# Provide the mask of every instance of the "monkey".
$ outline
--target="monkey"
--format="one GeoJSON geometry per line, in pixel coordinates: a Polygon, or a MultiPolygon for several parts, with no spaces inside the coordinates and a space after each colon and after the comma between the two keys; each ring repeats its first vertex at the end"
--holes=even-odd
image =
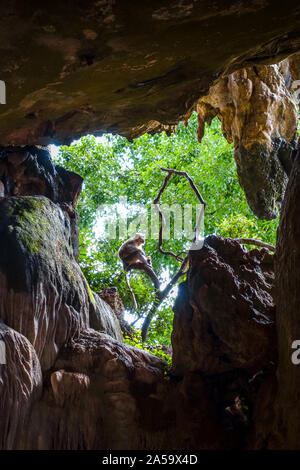
{"type": "Polygon", "coordinates": [[[146,255],[142,247],[145,242],[145,237],[142,233],[137,233],[132,237],[130,238],[122,244],[118,251],[118,255],[123,264],[123,268],[125,272],[126,279],[127,285],[131,293],[133,299],[135,310],[138,308],[134,294],[130,285],[127,273],[131,268],[132,265],[136,269],[140,269],[144,271],[151,279],[157,291],[160,289],[160,284],[158,279],[155,273],[152,268],[151,257],[146,255]]]}
{"type": "Polygon", "coordinates": [[[139,263],[147,264],[152,268],[151,259],[150,255],[147,257],[142,247],[145,242],[145,237],[142,233],[137,233],[122,244],[118,252],[119,257],[123,264],[124,271],[128,271],[131,265],[139,263]]]}

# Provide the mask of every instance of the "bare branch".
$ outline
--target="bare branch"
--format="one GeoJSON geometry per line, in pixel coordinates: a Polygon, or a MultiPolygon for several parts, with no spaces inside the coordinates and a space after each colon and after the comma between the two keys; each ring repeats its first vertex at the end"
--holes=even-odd
{"type": "MultiPolygon", "coordinates": [[[[148,330],[151,322],[157,310],[160,305],[168,295],[174,286],[183,275],[187,272],[189,261],[189,253],[183,258],[179,256],[182,252],[177,255],[170,251],[166,251],[162,249],[163,239],[163,230],[166,224],[165,218],[159,206],[159,202],[163,193],[167,186],[172,174],[183,176],[187,179],[192,189],[195,193],[202,206],[201,211],[196,224],[192,245],[195,243],[206,206],[206,203],[200,193],[193,180],[188,174],[187,172],[171,169],[161,168],[162,171],[167,172],[167,174],[157,196],[154,201],[155,206],[160,218],[161,225],[160,223],[158,246],[159,251],[163,254],[172,256],[178,261],[182,263],[178,271],[173,277],[164,290],[160,291],[160,283],[154,271],[150,266],[139,263],[131,265],[129,269],[139,269],[144,271],[150,278],[156,290],[154,302],[142,326],[142,340],[145,341],[147,337],[148,330]]],[[[250,244],[264,247],[272,251],[275,251],[275,247],[262,241],[249,238],[234,239],[240,243],[250,244]]]]}
{"type": "Polygon", "coordinates": [[[205,210],[206,204],[194,182],[187,172],[173,169],[168,169],[161,167],[161,170],[168,173],[158,194],[154,201],[155,208],[158,212],[160,219],[161,223],[159,233],[159,240],[158,247],[159,251],[163,254],[172,256],[178,261],[183,262],[185,259],[177,255],[170,251],[165,251],[162,247],[163,240],[162,233],[163,235],[163,230],[166,224],[165,219],[161,210],[160,209],[158,204],[163,193],[173,173],[185,177],[188,181],[192,189],[195,193],[198,199],[204,207],[203,212],[198,219],[194,237],[193,242],[196,240],[201,221],[205,210]]]}
{"type": "Polygon", "coordinates": [[[240,243],[245,244],[254,245],[266,248],[270,250],[271,251],[275,252],[276,250],[275,246],[271,245],[260,240],[256,240],[251,238],[239,238],[235,239],[232,239],[240,243]]]}
{"type": "Polygon", "coordinates": [[[152,320],[158,308],[163,301],[168,295],[174,286],[177,282],[187,271],[189,255],[183,261],[179,270],[168,284],[163,291],[157,292],[151,309],[144,321],[141,332],[142,341],[145,341],[147,337],[149,327],[152,320]]]}
{"type": "Polygon", "coordinates": [[[125,276],[126,280],[127,286],[129,290],[132,297],[133,302],[134,306],[134,309],[137,310],[138,308],[137,302],[133,291],[130,284],[128,277],[128,276],[127,272],[125,276]]]}
{"type": "Polygon", "coordinates": [[[202,197],[192,178],[191,178],[187,172],[173,169],[167,169],[162,167],[161,170],[169,173],[170,174],[177,174],[185,177],[188,181],[191,187],[195,193],[197,197],[204,206],[206,206],[206,203],[202,197]]]}
{"type": "Polygon", "coordinates": [[[159,191],[158,195],[157,196],[154,201],[154,204],[158,204],[159,201],[161,196],[165,189],[172,175],[170,172],[165,178],[165,179],[161,188],[159,191]]]}
{"type": "Polygon", "coordinates": [[[167,251],[163,250],[162,246],[163,240],[162,236],[163,230],[166,224],[166,222],[163,214],[160,209],[159,204],[158,204],[163,193],[173,173],[169,172],[165,178],[162,186],[157,196],[154,201],[154,204],[157,211],[159,215],[161,224],[160,223],[158,248],[161,253],[165,255],[169,255],[174,257],[177,261],[183,261],[183,257],[182,259],[179,255],[177,255],[170,251],[167,251]]]}
{"type": "Polygon", "coordinates": [[[158,248],[161,253],[175,257],[176,260],[181,262],[181,265],[178,271],[162,292],[157,288],[155,299],[151,308],[142,326],[142,340],[145,341],[147,336],[148,330],[153,317],[159,306],[168,295],[181,276],[182,276],[186,273],[188,265],[189,255],[183,258],[177,255],[172,252],[163,250],[162,246],[163,240],[162,236],[163,230],[166,224],[165,219],[159,207],[159,201],[170,179],[172,174],[177,174],[186,178],[202,205],[201,211],[197,221],[192,244],[196,241],[203,215],[205,210],[206,204],[194,182],[187,172],[171,169],[161,168],[162,171],[167,172],[167,176],[165,178],[162,186],[154,202],[157,211],[158,211],[161,223],[159,231],[159,235],[158,248]]]}

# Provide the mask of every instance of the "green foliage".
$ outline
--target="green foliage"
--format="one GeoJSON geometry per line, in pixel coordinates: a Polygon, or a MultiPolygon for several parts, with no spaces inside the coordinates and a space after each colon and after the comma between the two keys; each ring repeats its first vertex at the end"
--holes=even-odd
{"type": "MultiPolygon", "coordinates": [[[[193,179],[207,204],[205,219],[205,235],[214,234],[226,237],[248,237],[260,239],[271,244],[275,244],[278,220],[266,221],[257,219],[250,210],[238,181],[233,153],[233,145],[228,143],[222,135],[220,123],[216,118],[207,130],[200,146],[196,137],[197,119],[193,113],[186,128],[181,122],[176,132],[169,137],[164,132],[153,136],[146,134],[130,143],[124,138],[120,136],[105,135],[100,142],[92,136],[87,136],[67,147],[61,147],[57,163],[84,176],[84,187],[78,203],[80,236],[80,264],[91,288],[95,291],[111,286],[117,286],[127,309],[135,318],[145,316],[153,299],[153,288],[149,278],[139,271],[130,273],[130,281],[139,306],[138,313],[133,311],[133,303],[125,281],[125,276],[120,277],[122,268],[116,252],[123,240],[119,239],[109,239],[102,233],[95,235],[99,225],[99,216],[103,220],[116,217],[115,209],[121,197],[127,197],[126,207],[131,220],[143,210],[148,212],[166,175],[159,169],[163,167],[186,171],[193,179]],[[103,212],[99,213],[99,208],[104,204],[112,204],[103,212]]],[[[171,297],[161,305],[151,325],[148,338],[150,345],[169,344],[172,325],[171,297]]],[[[171,204],[196,204],[197,200],[186,179],[175,175],[171,180],[162,197],[162,203],[171,204]]],[[[157,239],[148,238],[144,248],[147,254],[151,255],[154,269],[161,281],[172,276],[177,271],[179,264],[174,258],[163,255],[157,250],[157,239]]],[[[164,241],[164,248],[179,253],[187,247],[189,240],[183,231],[181,239],[172,238],[164,241]]]]}
{"type": "Polygon", "coordinates": [[[171,346],[171,337],[173,317],[173,313],[172,306],[167,304],[167,300],[162,309],[160,309],[155,317],[151,323],[148,334],[147,341],[151,344],[155,344],[159,337],[159,344],[171,346]]]}
{"type": "Polygon", "coordinates": [[[166,376],[172,365],[172,358],[168,355],[162,350],[161,346],[157,346],[153,347],[146,345],[145,344],[142,340],[141,336],[141,332],[139,330],[135,330],[135,334],[133,338],[127,335],[124,335],[124,342],[129,345],[135,347],[139,349],[142,349],[158,357],[166,362],[165,373],[166,376]]]}
{"type": "Polygon", "coordinates": [[[216,224],[218,236],[219,235],[224,237],[239,238],[241,233],[243,234],[243,237],[248,238],[252,235],[255,228],[255,222],[252,220],[240,214],[237,215],[233,214],[223,219],[218,223],[216,224]]]}

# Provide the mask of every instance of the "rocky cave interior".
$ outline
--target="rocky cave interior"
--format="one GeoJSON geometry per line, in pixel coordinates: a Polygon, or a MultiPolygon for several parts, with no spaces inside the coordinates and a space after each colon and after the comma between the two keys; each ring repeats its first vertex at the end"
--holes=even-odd
{"type": "Polygon", "coordinates": [[[205,0],[81,0],[74,2],[16,0],[0,4],[0,79],[6,83],[6,104],[0,105],[0,339],[5,344],[6,364],[0,364],[0,449],[300,449],[300,368],[291,362],[291,343],[300,338],[300,211],[300,154],[297,150],[298,94],[300,87],[300,8],[296,1],[252,0],[213,2],[205,0]],[[237,241],[208,235],[202,249],[191,253],[187,278],[180,286],[174,307],[172,371],[167,381],[164,375],[164,361],[151,354],[123,343],[120,324],[122,313],[112,300],[92,295],[78,263],[78,236],[76,208],[83,178],[53,163],[46,147],[50,143],[65,144],[87,134],[117,133],[131,139],[146,133],[171,132],[179,121],[186,119],[194,109],[198,115],[198,139],[203,137],[205,124],[218,115],[225,138],[234,144],[237,173],[251,210],[260,218],[269,220],[280,214],[275,255],[265,249],[244,250],[237,241]],[[246,393],[249,410],[247,420],[240,407],[239,396],[246,393]]]}

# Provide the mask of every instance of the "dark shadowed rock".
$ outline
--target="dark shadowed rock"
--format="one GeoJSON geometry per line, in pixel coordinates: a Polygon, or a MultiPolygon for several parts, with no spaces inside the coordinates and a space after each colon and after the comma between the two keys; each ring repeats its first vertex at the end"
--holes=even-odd
{"type": "Polygon", "coordinates": [[[33,406],[28,431],[19,441],[18,448],[33,449],[160,449],[207,449],[230,448],[234,445],[233,434],[220,419],[210,390],[198,374],[187,373],[181,382],[163,379],[164,362],[151,354],[118,342],[106,335],[92,330],[86,330],[76,339],[72,340],[66,348],[62,350],[49,379],[45,382],[43,397],[33,406]]]}
{"type": "MultiPolygon", "coordinates": [[[[164,364],[161,360],[145,352],[120,343],[105,334],[88,329],[77,339],[72,340],[67,348],[60,354],[60,358],[56,363],[49,382],[45,386],[44,396],[34,407],[31,417],[30,431],[20,445],[26,448],[55,449],[131,449],[145,448],[146,432],[142,430],[146,425],[143,419],[143,403],[151,407],[151,396],[157,391],[158,383],[162,380],[164,364]]],[[[157,402],[153,396],[152,401],[157,402]]]]}
{"type": "Polygon", "coordinates": [[[227,372],[237,369],[243,369],[255,373],[276,359],[276,340],[274,320],[274,305],[272,295],[272,289],[274,281],[273,264],[273,256],[265,249],[260,250],[256,249],[249,252],[233,240],[211,236],[206,238],[204,246],[200,251],[191,252],[191,265],[185,282],[181,284],[175,306],[174,329],[172,334],[173,354],[173,374],[183,375],[188,371],[198,371],[205,374],[215,374],[227,372]]]}
{"type": "Polygon", "coordinates": [[[83,181],[81,176],[58,165],[54,164],[48,150],[33,146],[25,147],[0,147],[0,180],[4,187],[4,196],[29,196],[44,195],[54,202],[71,204],[75,208],[80,194],[83,181]]]}
{"type": "Polygon", "coordinates": [[[86,281],[74,257],[70,237],[70,226],[61,209],[48,199],[42,196],[36,197],[25,196],[21,197],[3,198],[0,202],[0,242],[2,248],[0,254],[0,284],[1,288],[0,307],[0,317],[6,324],[26,337],[34,347],[44,369],[51,367],[61,347],[84,328],[88,326],[88,315],[90,298],[86,281]]]}
{"type": "Polygon", "coordinates": [[[1,412],[0,429],[0,449],[14,449],[27,428],[29,415],[33,403],[39,399],[42,393],[42,374],[40,364],[34,348],[30,342],[21,334],[6,325],[0,319],[1,362],[0,360],[0,408],[1,412]]]}
{"type": "Polygon", "coordinates": [[[296,352],[296,361],[299,356],[300,325],[299,318],[300,306],[300,213],[299,209],[300,191],[300,151],[296,156],[287,188],[278,230],[278,236],[275,271],[276,275],[276,285],[275,296],[277,307],[278,363],[277,377],[279,383],[275,409],[277,417],[274,429],[272,442],[270,446],[274,449],[300,449],[300,410],[299,406],[300,390],[300,366],[292,361],[292,355],[296,352]],[[295,346],[294,341],[298,341],[295,346]]]}
{"type": "Polygon", "coordinates": [[[121,319],[123,313],[125,308],[117,288],[115,287],[110,287],[108,288],[107,288],[97,292],[98,296],[106,302],[112,309],[118,318],[119,319],[121,319]]]}
{"type": "Polygon", "coordinates": [[[33,146],[0,148],[0,197],[21,196],[31,196],[44,195],[54,202],[59,204],[69,222],[71,229],[71,240],[75,258],[78,259],[79,251],[78,216],[75,210],[78,198],[80,194],[83,180],[81,176],[58,165],[54,164],[48,150],[33,146]]]}
{"type": "Polygon", "coordinates": [[[80,0],[72,4],[55,0],[40,3],[19,0],[18,2],[1,2],[0,9],[1,50],[0,59],[0,79],[6,82],[7,104],[0,107],[0,141],[2,145],[46,144],[50,142],[64,143],[88,133],[100,134],[106,131],[135,137],[143,133],[169,129],[181,119],[219,76],[241,68],[261,63],[273,63],[299,50],[299,10],[297,1],[251,0],[212,2],[208,0],[154,0],[141,2],[136,0],[80,0]]]}
{"type": "Polygon", "coordinates": [[[122,334],[119,321],[116,315],[110,306],[99,296],[95,292],[91,293],[92,298],[92,302],[90,304],[89,318],[90,320],[90,327],[98,331],[106,332],[108,334],[118,341],[122,342],[123,340],[122,334]]]}
{"type": "Polygon", "coordinates": [[[135,335],[135,331],[127,321],[125,320],[124,315],[125,309],[121,298],[117,288],[115,287],[109,287],[97,292],[98,296],[106,302],[111,308],[115,314],[120,324],[122,331],[125,335],[131,336],[135,335]]]}

